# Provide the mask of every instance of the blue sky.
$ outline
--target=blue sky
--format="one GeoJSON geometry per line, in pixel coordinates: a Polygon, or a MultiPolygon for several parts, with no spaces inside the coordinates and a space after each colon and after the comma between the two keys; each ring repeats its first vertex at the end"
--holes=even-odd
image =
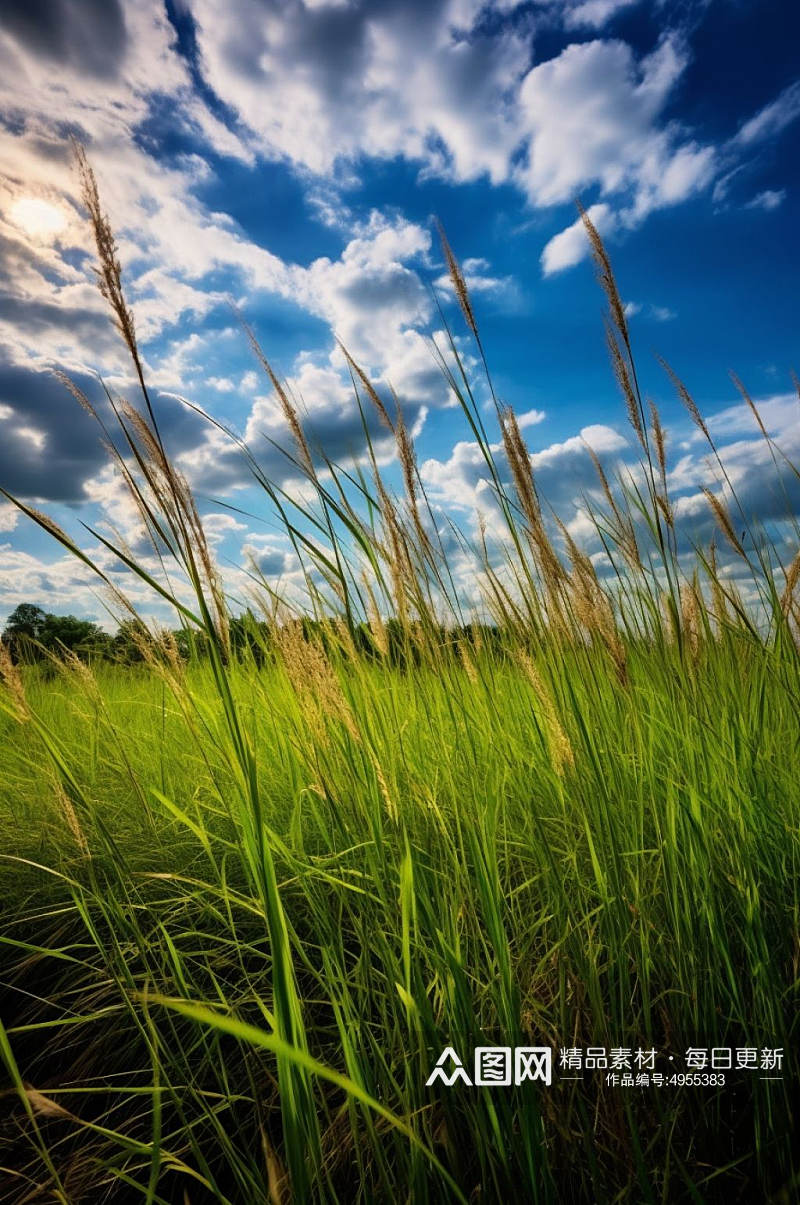
{"type": "MultiPolygon", "coordinates": [[[[800,11],[785,2],[586,0],[516,4],[510,0],[153,0],[10,0],[0,26],[0,485],[47,510],[76,535],[82,522],[113,528],[136,547],[139,521],[87,418],[51,374],[59,366],[98,398],[97,373],[121,396],[134,396],[129,367],[91,276],[92,251],[69,149],[70,134],[85,144],[117,237],[138,333],[169,445],[197,492],[228,583],[239,597],[249,557],[289,586],[298,570],[273,523],[246,519],[221,505],[262,509],[238,456],[175,395],[188,398],[240,432],[274,477],[292,488],[290,468],[269,441],[288,442],[281,414],[237,324],[230,302],[240,307],[296,396],[311,435],[339,460],[364,454],[358,416],[336,335],[382,390],[394,386],[416,436],[421,472],[443,522],[450,516],[469,533],[487,500],[479,459],[433,360],[430,343],[441,327],[431,290],[461,333],[435,231],[441,220],[467,275],[497,390],[522,416],[540,487],[577,536],[588,536],[580,499],[593,482],[588,441],[613,471],[636,458],[605,351],[600,292],[574,206],[580,198],[607,241],[625,300],[646,391],[661,406],[669,436],[672,483],[688,535],[704,535],[705,454],[653,354],[669,359],[712,422],[734,481],[763,520],[779,520],[779,503],[766,486],[770,457],[727,374],[734,369],[763,406],[767,423],[788,453],[800,453],[800,408],[788,374],[797,367],[800,84],[800,11]]],[[[0,621],[21,600],[105,619],[90,578],[10,507],[0,503],[0,621]]],[[[392,448],[380,447],[392,480],[392,448]]]]}

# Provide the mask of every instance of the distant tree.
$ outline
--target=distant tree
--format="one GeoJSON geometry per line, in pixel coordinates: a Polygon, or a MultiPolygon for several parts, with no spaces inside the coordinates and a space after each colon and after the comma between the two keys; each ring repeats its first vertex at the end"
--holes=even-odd
{"type": "Polygon", "coordinates": [[[56,653],[63,650],[67,650],[82,656],[101,655],[105,652],[111,638],[94,622],[71,615],[64,616],[47,613],[39,635],[39,641],[47,649],[56,653]]]}
{"type": "Polygon", "coordinates": [[[25,603],[19,605],[9,617],[2,638],[9,648],[15,660],[40,660],[46,652],[59,653],[67,650],[82,656],[101,655],[106,651],[110,638],[96,623],[70,615],[63,616],[47,612],[35,604],[25,603]]]}
{"type": "Polygon", "coordinates": [[[47,618],[45,611],[40,607],[31,603],[23,603],[18,605],[9,617],[3,633],[3,638],[8,644],[20,639],[38,640],[43,626],[47,618]]]}

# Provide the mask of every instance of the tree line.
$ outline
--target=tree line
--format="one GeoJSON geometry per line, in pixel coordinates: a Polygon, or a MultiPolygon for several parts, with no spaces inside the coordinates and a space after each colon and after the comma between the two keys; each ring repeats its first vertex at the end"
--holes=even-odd
{"type": "Polygon", "coordinates": [[[34,603],[21,603],[10,615],[0,638],[9,650],[14,662],[38,662],[70,652],[85,660],[104,659],[128,662],[143,660],[141,642],[144,634],[153,639],[143,622],[132,619],[122,622],[115,633],[106,632],[98,623],[69,614],[61,615],[46,611],[34,603]]]}
{"type": "MultiPolygon", "coordinates": [[[[32,603],[21,603],[10,615],[0,638],[16,663],[46,662],[69,653],[87,661],[104,660],[128,665],[144,661],[150,651],[158,653],[159,644],[169,640],[172,652],[184,660],[203,657],[207,652],[205,632],[183,628],[155,635],[141,619],[131,618],[122,622],[114,633],[107,632],[96,622],[71,615],[58,615],[32,603]]],[[[352,646],[358,654],[370,658],[379,657],[401,667],[419,659],[417,644],[396,618],[388,618],[383,625],[382,650],[378,648],[369,626],[365,623],[355,624],[350,633],[352,646]]],[[[273,645],[271,625],[249,610],[229,620],[230,647],[232,656],[246,656],[261,665],[270,659],[273,645]]],[[[483,624],[467,624],[457,628],[441,628],[427,634],[443,652],[464,643],[494,647],[498,653],[502,645],[501,634],[495,626],[483,624]]],[[[304,637],[327,646],[331,638],[330,625],[306,616],[300,620],[304,637]]]]}

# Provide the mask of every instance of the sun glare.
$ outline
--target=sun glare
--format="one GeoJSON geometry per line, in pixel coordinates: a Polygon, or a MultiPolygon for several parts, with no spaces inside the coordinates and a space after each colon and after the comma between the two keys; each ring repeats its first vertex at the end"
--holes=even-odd
{"type": "Polygon", "coordinates": [[[67,223],[67,217],[60,207],[40,198],[24,196],[15,201],[9,211],[9,219],[30,237],[47,241],[54,239],[63,231],[67,223]]]}

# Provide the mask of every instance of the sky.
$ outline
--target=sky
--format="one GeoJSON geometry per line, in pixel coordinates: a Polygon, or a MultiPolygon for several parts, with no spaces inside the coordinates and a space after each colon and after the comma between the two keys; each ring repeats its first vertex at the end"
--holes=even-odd
{"type": "MultiPolygon", "coordinates": [[[[484,466],[432,353],[447,320],[470,364],[476,360],[447,276],[436,229],[441,222],[468,281],[497,394],[519,414],[540,490],[579,540],[591,541],[584,504],[596,481],[587,442],[612,475],[637,457],[605,348],[603,305],[575,204],[582,202],[606,241],[624,298],[645,391],[660,406],[668,434],[670,481],[687,538],[708,539],[707,450],[656,359],[668,359],[708,417],[733,481],[751,511],[790,544],[785,506],[800,511],[796,480],[776,492],[770,452],[728,375],[739,374],[786,454],[800,456],[800,405],[789,372],[799,369],[797,282],[800,277],[800,9],[784,0],[489,0],[4,0],[0,17],[0,487],[49,513],[108,567],[111,560],[83,525],[114,533],[147,556],[137,515],[91,421],[53,374],[62,369],[103,409],[101,381],[118,396],[136,399],[131,367],[93,277],[94,254],[69,140],[85,146],[118,241],[124,282],[165,442],[193,486],[231,596],[242,600],[252,562],[282,589],[299,581],[298,565],[231,443],[183,398],[241,434],[270,477],[291,491],[298,477],[279,447],[291,445],[281,410],[240,326],[241,313],[296,399],[310,439],[343,465],[364,456],[364,435],[340,340],[381,391],[394,390],[416,439],[418,463],[438,521],[471,533],[490,502],[484,466]]],[[[90,574],[9,503],[0,502],[0,625],[20,601],[111,623],[90,574]]],[[[376,426],[378,449],[390,482],[399,479],[391,446],[376,426]]],[[[160,615],[145,591],[118,579],[145,614],[160,615]]],[[[490,433],[497,437],[488,390],[475,374],[490,433]]]]}

